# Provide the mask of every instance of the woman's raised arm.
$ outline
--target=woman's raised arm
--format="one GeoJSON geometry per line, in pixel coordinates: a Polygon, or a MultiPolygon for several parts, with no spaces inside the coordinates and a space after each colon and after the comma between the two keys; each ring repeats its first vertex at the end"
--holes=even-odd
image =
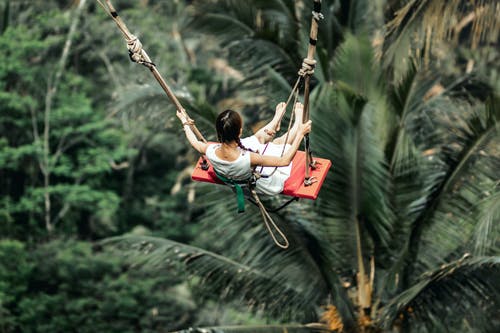
{"type": "Polygon", "coordinates": [[[198,140],[196,136],[193,132],[190,126],[192,122],[192,120],[187,118],[184,114],[179,111],[177,111],[176,116],[178,117],[182,124],[186,137],[193,148],[197,150],[200,154],[205,154],[208,145],[204,142],[198,140]]]}

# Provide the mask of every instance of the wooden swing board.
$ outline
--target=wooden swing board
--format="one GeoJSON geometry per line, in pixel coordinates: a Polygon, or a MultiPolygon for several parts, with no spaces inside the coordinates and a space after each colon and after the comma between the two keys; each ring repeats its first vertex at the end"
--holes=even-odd
{"type": "MultiPolygon", "coordinates": [[[[313,160],[316,161],[316,169],[310,169],[310,176],[314,178],[315,182],[308,186],[304,186],[305,165],[306,155],[304,151],[297,151],[297,152],[292,162],[292,170],[290,176],[284,184],[284,188],[281,194],[296,197],[314,200],[318,197],[322,185],[331,166],[331,161],[326,159],[318,158],[314,157],[313,160]]],[[[209,169],[205,171],[201,167],[202,160],[200,157],[192,174],[192,179],[196,181],[218,184],[224,184],[215,174],[213,167],[209,164],[209,169]]]]}

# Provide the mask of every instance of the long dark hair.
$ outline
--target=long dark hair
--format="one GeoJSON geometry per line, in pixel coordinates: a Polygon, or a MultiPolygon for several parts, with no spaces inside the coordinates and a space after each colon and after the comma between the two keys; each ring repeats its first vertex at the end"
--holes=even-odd
{"type": "Polygon", "coordinates": [[[243,146],[240,140],[240,134],[242,127],[242,119],[238,112],[228,109],[219,114],[216,120],[215,126],[216,128],[218,141],[222,143],[227,143],[235,141],[241,149],[253,152],[254,151],[243,146]]]}

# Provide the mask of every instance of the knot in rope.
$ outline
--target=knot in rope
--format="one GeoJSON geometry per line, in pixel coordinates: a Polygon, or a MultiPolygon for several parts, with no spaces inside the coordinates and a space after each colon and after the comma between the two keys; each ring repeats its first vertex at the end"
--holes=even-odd
{"type": "Polygon", "coordinates": [[[303,77],[307,75],[311,75],[314,74],[314,69],[316,64],[316,60],[312,59],[305,58],[303,61],[301,69],[298,71],[298,75],[302,76],[303,77]]]}
{"type": "Polygon", "coordinates": [[[315,21],[319,22],[322,19],[324,19],[324,15],[320,12],[312,11],[312,15],[315,21]]]}
{"type": "Polygon", "coordinates": [[[127,48],[129,52],[129,56],[131,60],[137,63],[142,64],[148,63],[148,62],[144,57],[142,51],[142,44],[138,38],[134,35],[133,36],[132,34],[130,39],[127,38],[127,48]]]}

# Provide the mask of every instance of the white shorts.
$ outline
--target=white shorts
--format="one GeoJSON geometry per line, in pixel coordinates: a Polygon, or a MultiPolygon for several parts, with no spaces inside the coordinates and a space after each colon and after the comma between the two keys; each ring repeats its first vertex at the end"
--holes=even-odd
{"type": "MultiPolygon", "coordinates": [[[[292,166],[292,162],[288,166],[278,167],[263,167],[257,166],[256,171],[263,175],[268,175],[272,174],[272,176],[265,178],[261,178],[257,181],[256,188],[257,192],[270,195],[278,194],[282,192],[285,181],[290,177],[292,166]]],[[[281,156],[292,146],[288,144],[275,144],[271,142],[266,144],[261,144],[255,136],[251,136],[240,140],[242,145],[265,156],[281,156]]]]}

